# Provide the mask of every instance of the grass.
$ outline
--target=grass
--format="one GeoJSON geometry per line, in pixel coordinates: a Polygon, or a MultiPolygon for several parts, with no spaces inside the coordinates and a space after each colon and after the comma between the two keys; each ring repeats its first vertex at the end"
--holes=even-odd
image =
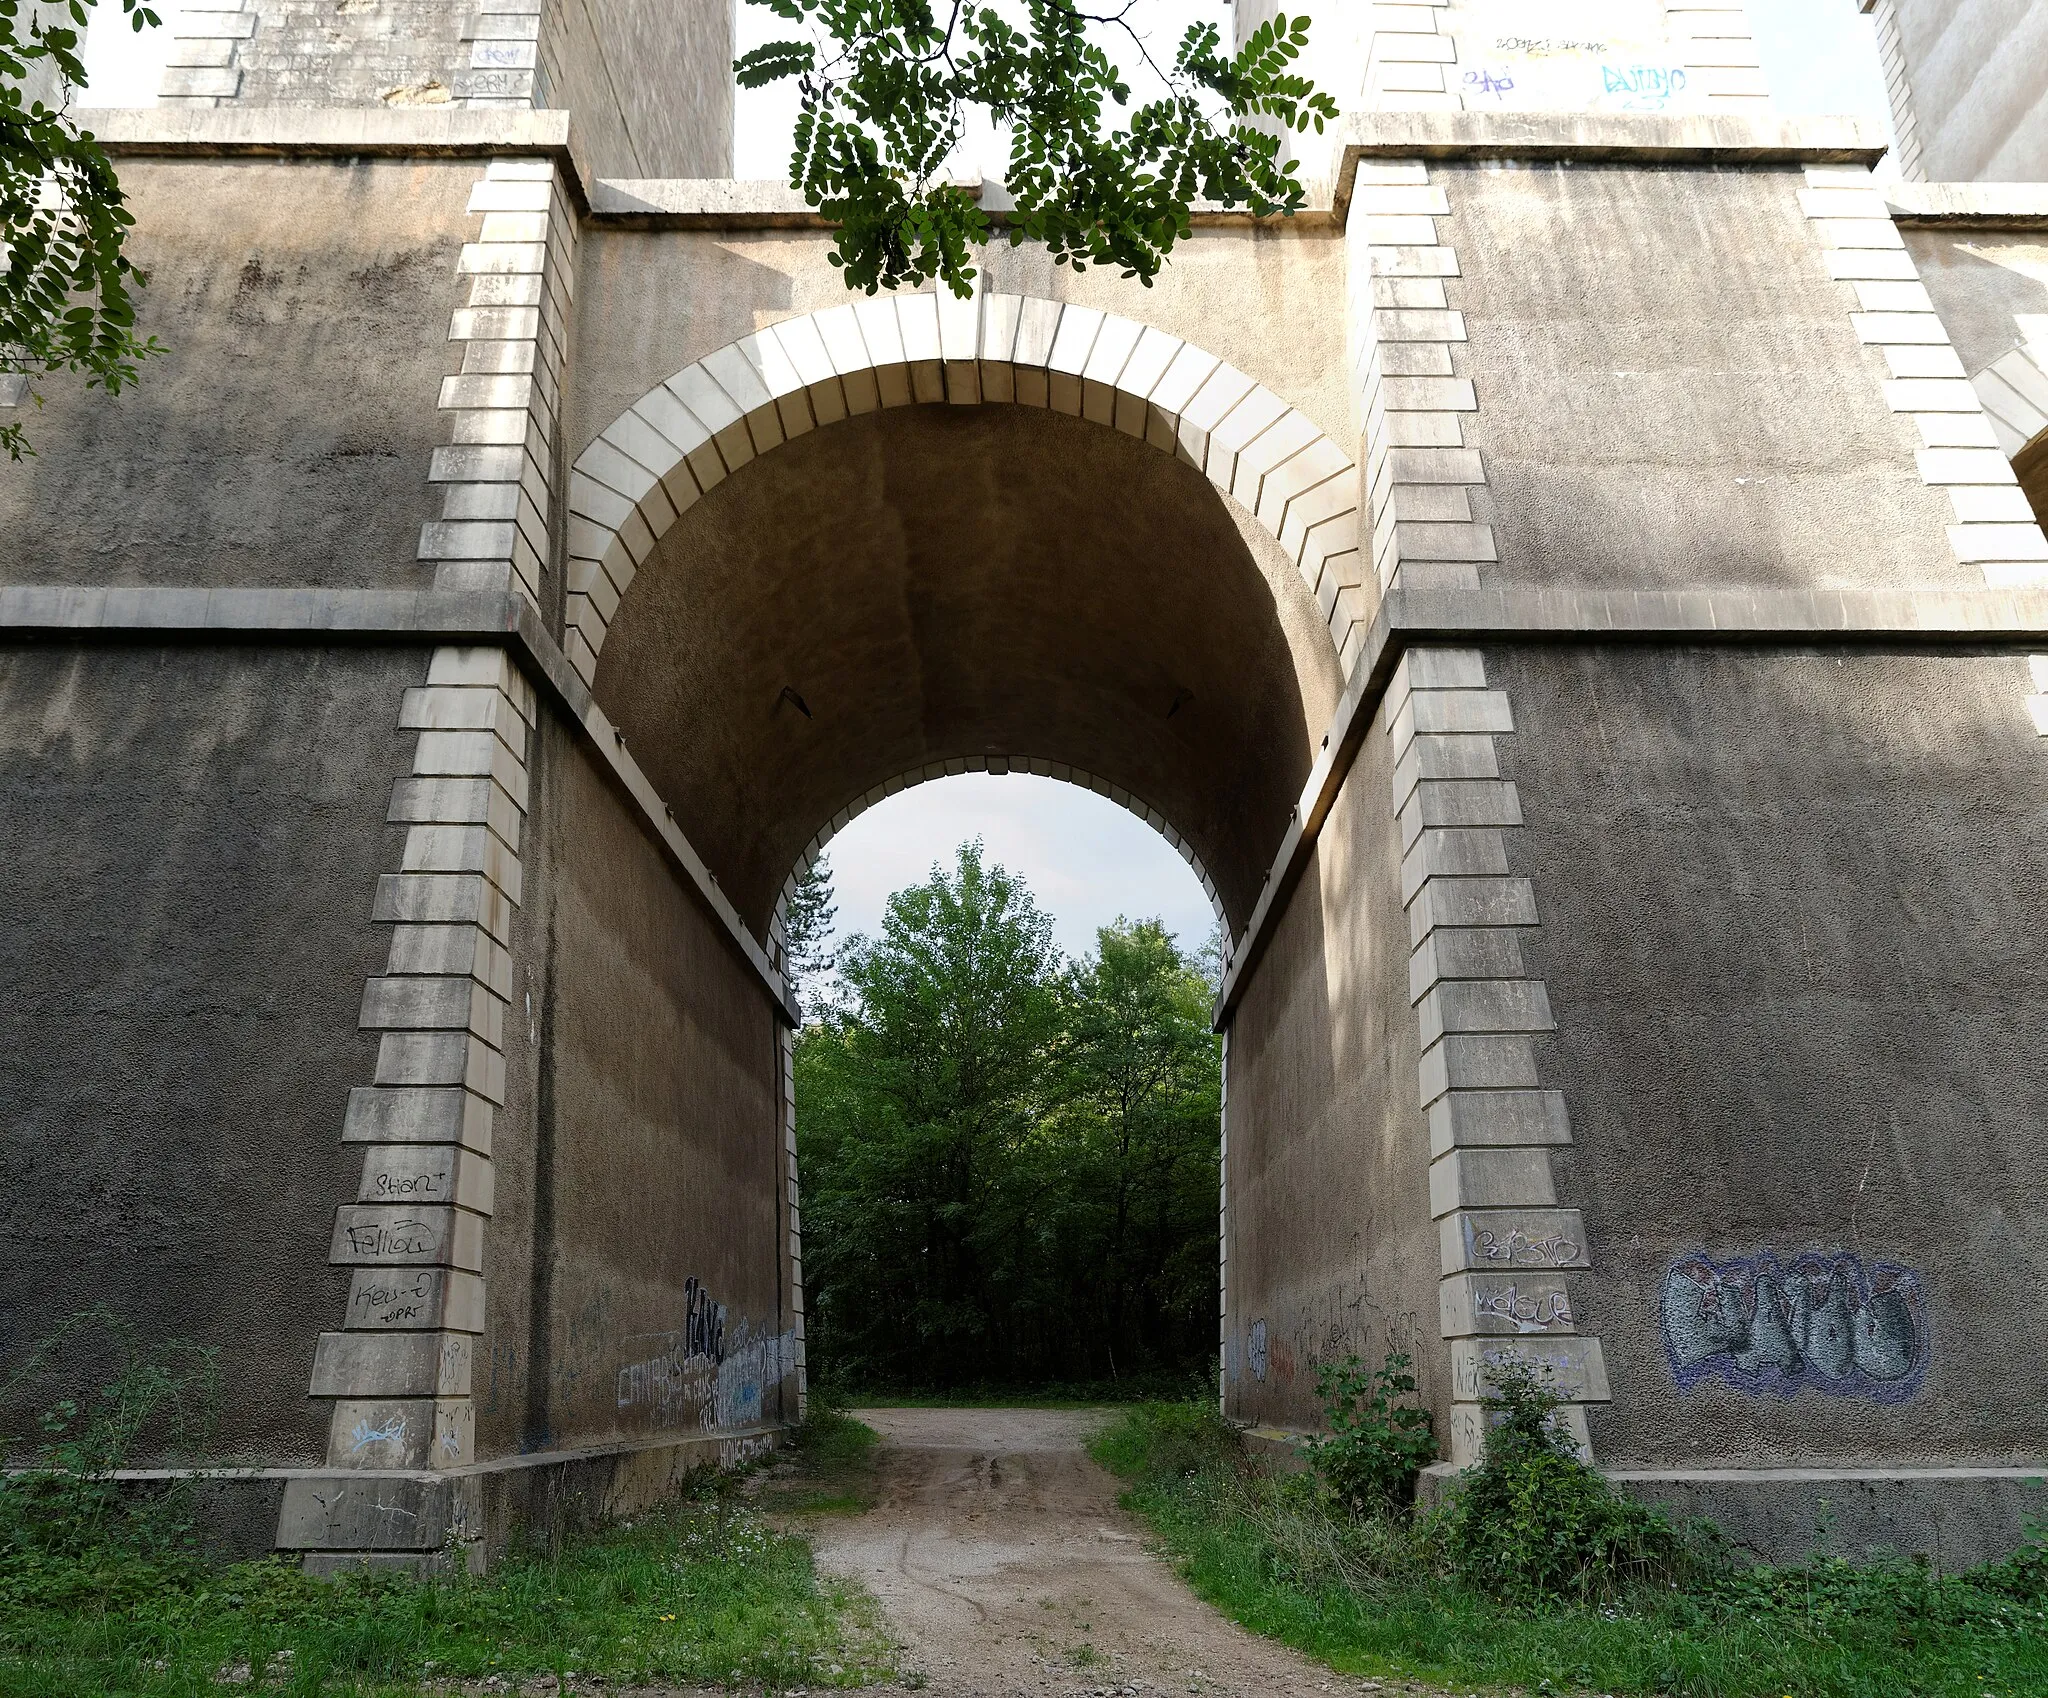
{"type": "Polygon", "coordinates": [[[1427,1538],[1384,1523],[1358,1524],[1328,1510],[1307,1480],[1268,1479],[1247,1467],[1228,1430],[1205,1408],[1155,1405],[1128,1410],[1095,1441],[1095,1457],[1130,1483],[1125,1503],[1146,1519],[1194,1590],[1248,1629],[1284,1641],[1344,1672],[1472,1688],[1513,1687],[1530,1693],[1677,1694],[1685,1698],[2025,1698],[2048,1693],[2048,1546],[1972,1576],[1940,1576],[1909,1562],[1860,1566],[1826,1559],[1783,1569],[1721,1567],[1679,1590],[1637,1591],[1607,1605],[1514,1606],[1445,1580],[1432,1563],[1427,1538]]]}
{"type": "MultiPolygon", "coordinates": [[[[819,1578],[803,1538],[774,1528],[731,1479],[705,1479],[689,1499],[636,1521],[565,1540],[557,1551],[513,1553],[485,1577],[461,1575],[424,1584],[391,1577],[312,1582],[282,1558],[213,1569],[159,1540],[54,1551],[18,1540],[0,1545],[0,1694],[168,1698],[239,1690],[335,1698],[398,1698],[453,1681],[583,1676],[614,1682],[761,1686],[854,1686],[893,1675],[893,1650],[872,1600],[856,1589],[819,1578]]],[[[863,1447],[850,1422],[812,1436],[842,1466],[863,1447]]]]}
{"type": "Polygon", "coordinates": [[[749,1500],[761,1511],[784,1516],[846,1515],[864,1513],[875,1502],[874,1465],[880,1434],[814,1393],[806,1420],[786,1457],[762,1470],[749,1483],[749,1500]]]}

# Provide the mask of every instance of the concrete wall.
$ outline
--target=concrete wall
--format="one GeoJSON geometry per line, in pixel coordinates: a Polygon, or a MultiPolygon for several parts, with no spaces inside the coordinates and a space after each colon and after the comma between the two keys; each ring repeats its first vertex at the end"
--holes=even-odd
{"type": "Polygon", "coordinates": [[[477,1374],[478,1455],[487,1457],[748,1427],[795,1417],[795,1354],[783,1235],[777,1029],[766,994],[577,737],[550,715],[536,734],[536,791],[527,854],[534,878],[521,919],[513,1020],[524,1019],[541,1055],[530,1150],[508,1151],[501,1119],[499,1208],[487,1237],[489,1313],[477,1374]]]}
{"type": "Polygon", "coordinates": [[[1883,0],[1894,15],[1921,152],[1922,175],[1930,181],[2048,181],[2048,91],[2039,72],[2048,59],[2048,5],[2042,0],[1977,0],[1965,6],[1950,0],[1883,0]]]}
{"type": "Polygon", "coordinates": [[[1355,1352],[1374,1368],[1390,1348],[1408,1351],[1440,1434],[1447,1431],[1450,1399],[1447,1353],[1439,1337],[1437,1236],[1430,1212],[1427,1135],[1417,1096],[1418,1031],[1408,998],[1408,934],[1399,885],[1400,842],[1391,804],[1392,745],[1378,724],[1366,741],[1230,1026],[1227,1077],[1224,1408],[1233,1419],[1298,1428],[1321,1426],[1314,1367],[1355,1352]]]}
{"type": "Polygon", "coordinates": [[[1974,375],[2020,346],[2032,343],[2039,361],[2048,361],[2048,231],[1945,226],[1908,228],[1902,232],[1917,271],[1967,372],[1974,375]]]}
{"type": "Polygon", "coordinates": [[[1798,170],[1657,170],[1576,163],[1559,167],[1445,167],[1441,172],[1463,276],[1450,286],[1451,306],[1462,309],[1469,341],[1454,348],[1458,373],[1477,379],[1481,407],[1467,422],[1466,443],[1482,451],[1489,485],[1473,492],[1475,515],[1494,525],[1500,561],[1485,568],[1487,582],[1662,587],[1732,582],[1760,586],[1981,586],[1981,573],[1956,561],[1946,537],[1950,508],[1918,475],[1912,422],[1885,407],[1883,353],[1860,344],[1795,195],[1804,185],[1798,170]]]}
{"type": "MultiPolygon", "coordinates": [[[[218,1347],[224,1390],[216,1455],[269,1464],[315,1464],[324,1457],[327,1410],[306,1397],[316,1335],[341,1317],[348,1278],[326,1264],[335,1203],[354,1194],[362,1156],[337,1138],[348,1087],[368,1079],[377,1043],[356,1025],[364,975],[381,969],[389,933],[369,920],[378,873],[395,866],[401,832],[384,824],[382,801],[412,739],[394,728],[399,692],[424,674],[424,654],[411,650],[89,647],[67,645],[0,649],[0,930],[9,940],[0,1010],[0,1158],[11,1178],[3,1201],[8,1277],[0,1293],[0,1359],[8,1363],[71,1314],[103,1303],[145,1332],[218,1347]]],[[[74,1392],[89,1390],[107,1362],[70,1356],[63,1369],[74,1392]]],[[[5,1431],[21,1432],[23,1410],[4,1411],[5,1431]]]]}
{"type": "Polygon", "coordinates": [[[162,92],[179,105],[279,107],[435,106],[456,103],[572,110],[590,169],[601,175],[631,178],[724,176],[731,170],[733,106],[733,0],[580,0],[573,4],[507,0],[483,9],[457,0],[246,0],[232,20],[172,19],[177,41],[162,92]]]}
{"type": "MultiPolygon", "coordinates": [[[[1211,227],[1199,228],[1149,290],[1102,267],[1079,274],[1052,266],[1040,249],[993,246],[980,257],[987,291],[1023,293],[1115,311],[1190,341],[1233,364],[1303,411],[1337,442],[1356,438],[1345,368],[1343,245],[1326,221],[1287,228],[1211,227]]],[[[846,286],[827,260],[829,236],[809,231],[655,232],[592,226],[579,243],[576,388],[567,399],[566,438],[571,459],[643,393],[681,367],[768,323],[847,302],[846,286]]]]}
{"type": "Polygon", "coordinates": [[[727,177],[732,170],[734,7],[738,0],[556,0],[543,7],[541,40],[542,82],[535,104],[572,111],[594,172],[616,178],[727,177]]]}
{"type": "Polygon", "coordinates": [[[1494,649],[1488,675],[1513,701],[1517,734],[1498,740],[1504,775],[1519,783],[1526,828],[1507,835],[1513,871],[1533,876],[1542,925],[1527,936],[1558,1024],[1537,1050],[1542,1079],[1565,1090],[1575,1142],[1556,1154],[1559,1195],[1584,1209],[1594,1271],[1575,1277],[1581,1330],[1602,1338],[1616,1402],[1591,1416],[1603,1464],[2021,1463],[2048,1450],[2034,1364],[2048,1348],[2048,1321],[2016,1296],[2048,1278],[2048,1146],[2042,1138],[2043,1062],[2024,1036],[2048,984],[2035,918],[2048,891],[2041,742],[2022,710],[2024,659],[1842,653],[1494,649]],[[1731,1289],[1752,1293],[1769,1256],[1788,1278],[1808,1255],[1848,1270],[1858,1326],[1913,1323],[1897,1372],[1828,1372],[1823,1349],[1792,1375],[1718,1352],[1690,1361],[1684,1326],[1660,1322],[1660,1304],[1697,1314],[1701,1287],[1677,1268],[1742,1263],[1731,1289]]]}
{"type": "Polygon", "coordinates": [[[247,159],[123,160],[120,173],[138,222],[129,250],[152,278],[139,303],[139,326],[168,349],[118,398],[53,380],[46,405],[27,420],[36,455],[0,477],[0,579],[16,582],[423,587],[415,557],[421,522],[440,510],[426,480],[430,454],[446,437],[435,403],[442,377],[456,366],[447,338],[457,253],[471,223],[463,209],[480,169],[470,160],[311,162],[247,159]]]}
{"type": "Polygon", "coordinates": [[[441,100],[451,99],[469,57],[467,29],[478,8],[458,0],[254,0],[255,26],[233,55],[242,77],[233,104],[272,106],[356,106],[383,103],[389,96],[408,103],[437,91],[441,100]]]}

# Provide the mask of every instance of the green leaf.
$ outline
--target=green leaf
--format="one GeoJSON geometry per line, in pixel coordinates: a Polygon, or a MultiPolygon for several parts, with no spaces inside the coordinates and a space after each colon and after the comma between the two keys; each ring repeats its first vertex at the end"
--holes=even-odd
{"type": "Polygon", "coordinates": [[[1026,0],[1022,28],[989,7],[955,6],[942,20],[924,0],[751,0],[808,29],[808,39],[772,42],[736,62],[743,87],[797,79],[801,101],[789,181],[838,228],[833,257],[851,286],[872,292],[938,281],[965,296],[975,275],[970,250],[991,240],[996,224],[944,174],[972,109],[1009,132],[1008,190],[1017,204],[1002,217],[1007,240],[1043,242],[1055,261],[1076,269],[1109,264],[1147,285],[1189,232],[1197,199],[1263,216],[1298,211],[1306,199],[1293,161],[1280,161],[1280,134],[1320,128],[1337,113],[1335,101],[1289,68],[1307,44],[1308,19],[1282,15],[1259,25],[1235,55],[1225,57],[1216,24],[1190,26],[1168,65],[1151,61],[1166,89],[1115,127],[1104,115],[1127,108],[1133,93],[1102,44],[1112,30],[1138,38],[1126,12],[1084,14],[1066,0],[1026,0]]]}

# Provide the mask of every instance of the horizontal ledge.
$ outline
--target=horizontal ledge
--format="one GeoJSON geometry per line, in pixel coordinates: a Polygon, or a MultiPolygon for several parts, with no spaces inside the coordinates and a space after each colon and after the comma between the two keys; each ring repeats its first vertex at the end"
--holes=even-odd
{"type": "Polygon", "coordinates": [[[786,985],[664,805],[631,756],[527,598],[507,592],[240,588],[211,590],[161,587],[82,588],[66,586],[0,585],[0,640],[245,643],[253,645],[459,643],[502,645],[567,714],[759,977],[780,1017],[794,1027],[801,1015],[786,985]]]}
{"type": "Polygon", "coordinates": [[[1411,647],[1430,644],[1659,644],[1670,646],[1957,648],[1999,652],[2048,647],[2048,590],[1787,590],[1727,586],[1693,591],[1639,591],[1557,588],[1392,590],[1382,599],[1299,800],[1292,811],[1250,920],[1226,971],[1212,1013],[1218,1031],[1226,1025],[1339,792],[1401,656],[1411,647]]]}
{"type": "MultiPolygon", "coordinates": [[[[667,1435],[582,1448],[573,1448],[481,1459],[449,1469],[354,1469],[325,1466],[205,1466],[112,1469],[93,1476],[116,1481],[269,1481],[318,1480],[361,1483],[396,1479],[431,1484],[668,1449],[690,1450],[775,1436],[791,1430],[787,1424],[764,1423],[734,1430],[667,1435]]],[[[25,1475],[38,1470],[16,1466],[0,1470],[0,1475],[25,1475]]]]}
{"type": "Polygon", "coordinates": [[[2048,185],[2033,183],[1929,183],[1901,181],[1876,185],[1895,221],[1904,226],[1960,225],[1977,227],[2048,228],[2048,185]]]}
{"type": "Polygon", "coordinates": [[[1391,591],[1374,618],[1403,647],[1441,637],[1506,640],[1721,642],[1751,645],[1823,643],[1948,644],[1980,641],[1999,646],[2048,640],[2048,589],[1932,590],[1851,589],[1814,591],[1726,586],[1689,590],[1610,590],[1555,587],[1391,591]]]}
{"type": "MultiPolygon", "coordinates": [[[[1732,1468],[1601,1466],[1597,1470],[1607,1479],[1618,1484],[1655,1483],[1762,1486],[1807,1483],[1892,1485],[1963,1481],[2048,1483],[2048,1460],[2034,1465],[1827,1466],[1823,1465],[1732,1468]]],[[[1297,1446],[1322,1435],[1308,1430],[1266,1426],[1239,1426],[1246,1440],[1297,1446]]]]}
{"type": "MultiPolygon", "coordinates": [[[[603,179],[589,185],[590,216],[609,228],[655,230],[775,229],[830,231],[838,224],[808,204],[799,192],[782,181],[711,178],[603,179]]],[[[1247,211],[1199,201],[1191,209],[1190,222],[1199,227],[1254,225],[1271,228],[1291,225],[1325,231],[1332,225],[1329,207],[1305,206],[1296,213],[1255,217],[1247,211]]],[[[1014,208],[1001,184],[985,181],[955,185],[970,193],[998,228],[1005,226],[1014,208]]]]}
{"type": "Polygon", "coordinates": [[[1517,112],[1381,111],[1347,114],[1335,125],[1334,205],[1340,220],[1349,202],[1357,163],[1367,157],[1563,159],[1661,164],[1874,164],[1888,149],[1884,132],[1864,119],[1847,116],[1696,115],[1517,112]]]}

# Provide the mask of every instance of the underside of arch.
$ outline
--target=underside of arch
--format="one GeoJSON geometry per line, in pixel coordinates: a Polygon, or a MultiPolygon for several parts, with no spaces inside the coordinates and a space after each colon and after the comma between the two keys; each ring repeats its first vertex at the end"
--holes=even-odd
{"type": "Polygon", "coordinates": [[[1272,539],[1192,468],[1129,437],[1043,410],[919,407],[874,413],[804,437],[717,486],[651,548],[612,624],[593,690],[752,933],[766,938],[787,875],[822,829],[908,772],[1037,757],[1094,777],[1159,816],[1204,870],[1234,934],[1245,928],[1343,682],[1320,610],[1272,539]]]}
{"type": "Polygon", "coordinates": [[[657,541],[680,516],[741,467],[820,427],[888,408],[924,404],[1012,404],[1080,417],[1181,459],[1240,507],[1274,539],[1320,607],[1332,650],[1349,663],[1368,613],[1360,564],[1360,496],[1356,466],[1312,421],[1239,370],[1179,338],[1099,309],[1004,293],[961,299],[942,293],[881,297],[788,319],[692,363],[643,396],[583,450],[572,471],[565,648],[587,682],[592,680],[620,600],[657,541]]]}
{"type": "Polygon", "coordinates": [[[2014,348],[1973,376],[1972,382],[2000,445],[2012,460],[2016,476],[2038,522],[2048,528],[2048,369],[2044,369],[2039,344],[2029,343],[2014,348]]]}
{"type": "Polygon", "coordinates": [[[1163,813],[1117,784],[1062,762],[1034,756],[1013,757],[963,757],[916,767],[864,792],[841,810],[806,844],[779,895],[771,938],[771,953],[778,967],[782,965],[787,904],[793,898],[801,872],[822,856],[831,841],[855,819],[891,797],[922,784],[978,772],[994,775],[1027,774],[1069,783],[1092,792],[1129,811],[1159,832],[1190,866],[1225,930],[1224,949],[1229,950],[1228,921],[1213,881],[1195,849],[1163,813]]]}

